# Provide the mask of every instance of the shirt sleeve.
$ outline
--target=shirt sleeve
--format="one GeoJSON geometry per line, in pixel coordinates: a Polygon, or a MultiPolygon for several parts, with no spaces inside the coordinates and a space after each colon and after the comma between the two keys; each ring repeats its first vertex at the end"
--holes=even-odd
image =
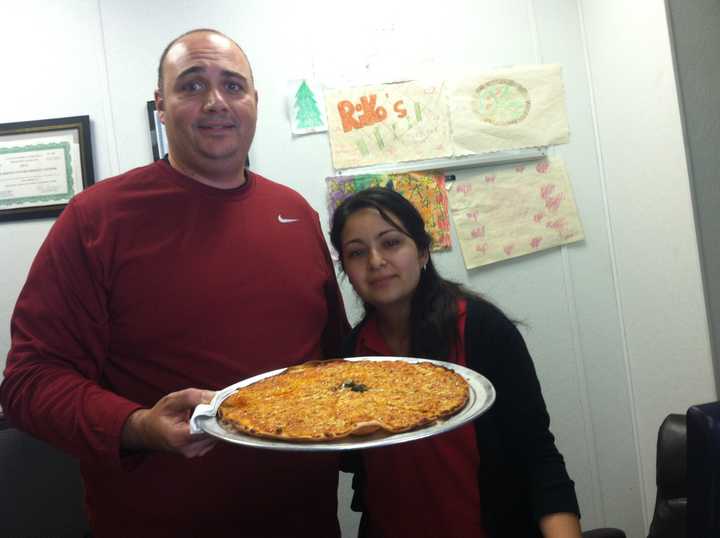
{"type": "Polygon", "coordinates": [[[486,344],[486,373],[496,389],[496,400],[497,426],[505,457],[524,478],[529,496],[533,517],[536,521],[548,514],[563,512],[579,513],[573,482],[568,475],[563,457],[555,445],[555,439],[550,429],[550,419],[533,362],[523,338],[513,323],[498,311],[484,320],[489,325],[486,344]]]}
{"type": "Polygon", "coordinates": [[[104,363],[107,359],[109,334],[108,292],[105,275],[108,270],[94,251],[95,239],[82,222],[77,206],[71,201],[52,228],[34,260],[11,319],[11,345],[0,393],[0,402],[11,424],[64,450],[82,460],[120,466],[120,436],[127,417],[141,406],[101,387],[104,363]]]}

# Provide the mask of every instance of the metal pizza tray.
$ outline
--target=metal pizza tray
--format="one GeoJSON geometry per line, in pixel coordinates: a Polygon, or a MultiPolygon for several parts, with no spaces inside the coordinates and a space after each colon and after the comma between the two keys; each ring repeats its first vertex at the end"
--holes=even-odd
{"type": "Polygon", "coordinates": [[[385,357],[355,357],[344,360],[353,361],[403,361],[411,363],[428,362],[453,370],[467,381],[469,386],[469,398],[464,408],[454,415],[431,425],[411,431],[393,434],[385,432],[377,432],[369,435],[353,436],[332,441],[312,442],[302,442],[260,438],[226,430],[217,422],[217,410],[222,402],[238,389],[283,372],[286,368],[271,371],[243,380],[217,392],[210,403],[198,405],[195,409],[190,420],[191,433],[206,433],[227,442],[245,446],[275,450],[292,451],[338,451],[371,448],[403,443],[433,436],[452,430],[478,417],[490,408],[494,403],[496,394],[493,386],[485,377],[470,369],[456,364],[442,361],[413,358],[385,357]]]}

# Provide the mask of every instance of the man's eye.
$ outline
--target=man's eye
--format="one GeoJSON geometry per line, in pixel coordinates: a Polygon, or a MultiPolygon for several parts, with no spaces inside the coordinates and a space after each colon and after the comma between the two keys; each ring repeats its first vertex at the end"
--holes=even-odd
{"type": "Polygon", "coordinates": [[[227,90],[234,93],[238,93],[243,91],[244,89],[243,85],[239,83],[235,82],[228,82],[226,85],[227,90]]]}
{"type": "Polygon", "coordinates": [[[201,82],[197,81],[192,81],[185,83],[181,86],[181,90],[183,91],[190,92],[196,92],[201,91],[204,87],[204,86],[201,82]]]}

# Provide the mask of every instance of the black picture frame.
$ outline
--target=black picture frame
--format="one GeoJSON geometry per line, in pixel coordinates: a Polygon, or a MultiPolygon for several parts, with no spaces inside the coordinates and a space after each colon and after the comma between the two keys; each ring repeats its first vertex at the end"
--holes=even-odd
{"type": "Polygon", "coordinates": [[[73,196],[95,183],[89,115],[86,115],[0,124],[0,222],[37,218],[49,218],[58,216],[73,196]]]}
{"type": "Polygon", "coordinates": [[[151,100],[146,102],[147,115],[151,139],[153,158],[156,161],[162,159],[168,152],[168,143],[164,124],[160,120],[155,104],[155,100],[151,100]]]}

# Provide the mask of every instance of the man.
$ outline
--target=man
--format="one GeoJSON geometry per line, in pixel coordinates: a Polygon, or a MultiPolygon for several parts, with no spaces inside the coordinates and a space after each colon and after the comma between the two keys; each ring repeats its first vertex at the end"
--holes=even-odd
{"type": "Polygon", "coordinates": [[[189,536],[340,536],[336,515],[337,463],[334,455],[252,449],[190,435],[187,419],[195,405],[210,400],[212,391],[261,372],[319,358],[335,356],[348,325],[317,215],[297,193],[243,168],[255,130],[258,99],[249,62],[237,43],[214,30],[194,30],[172,41],[161,57],[155,103],[168,134],[169,158],[101,182],[75,197],[54,225],[33,264],[12,318],[12,342],[0,395],[1,404],[13,424],[79,457],[86,487],[88,510],[94,537],[189,536]]]}

